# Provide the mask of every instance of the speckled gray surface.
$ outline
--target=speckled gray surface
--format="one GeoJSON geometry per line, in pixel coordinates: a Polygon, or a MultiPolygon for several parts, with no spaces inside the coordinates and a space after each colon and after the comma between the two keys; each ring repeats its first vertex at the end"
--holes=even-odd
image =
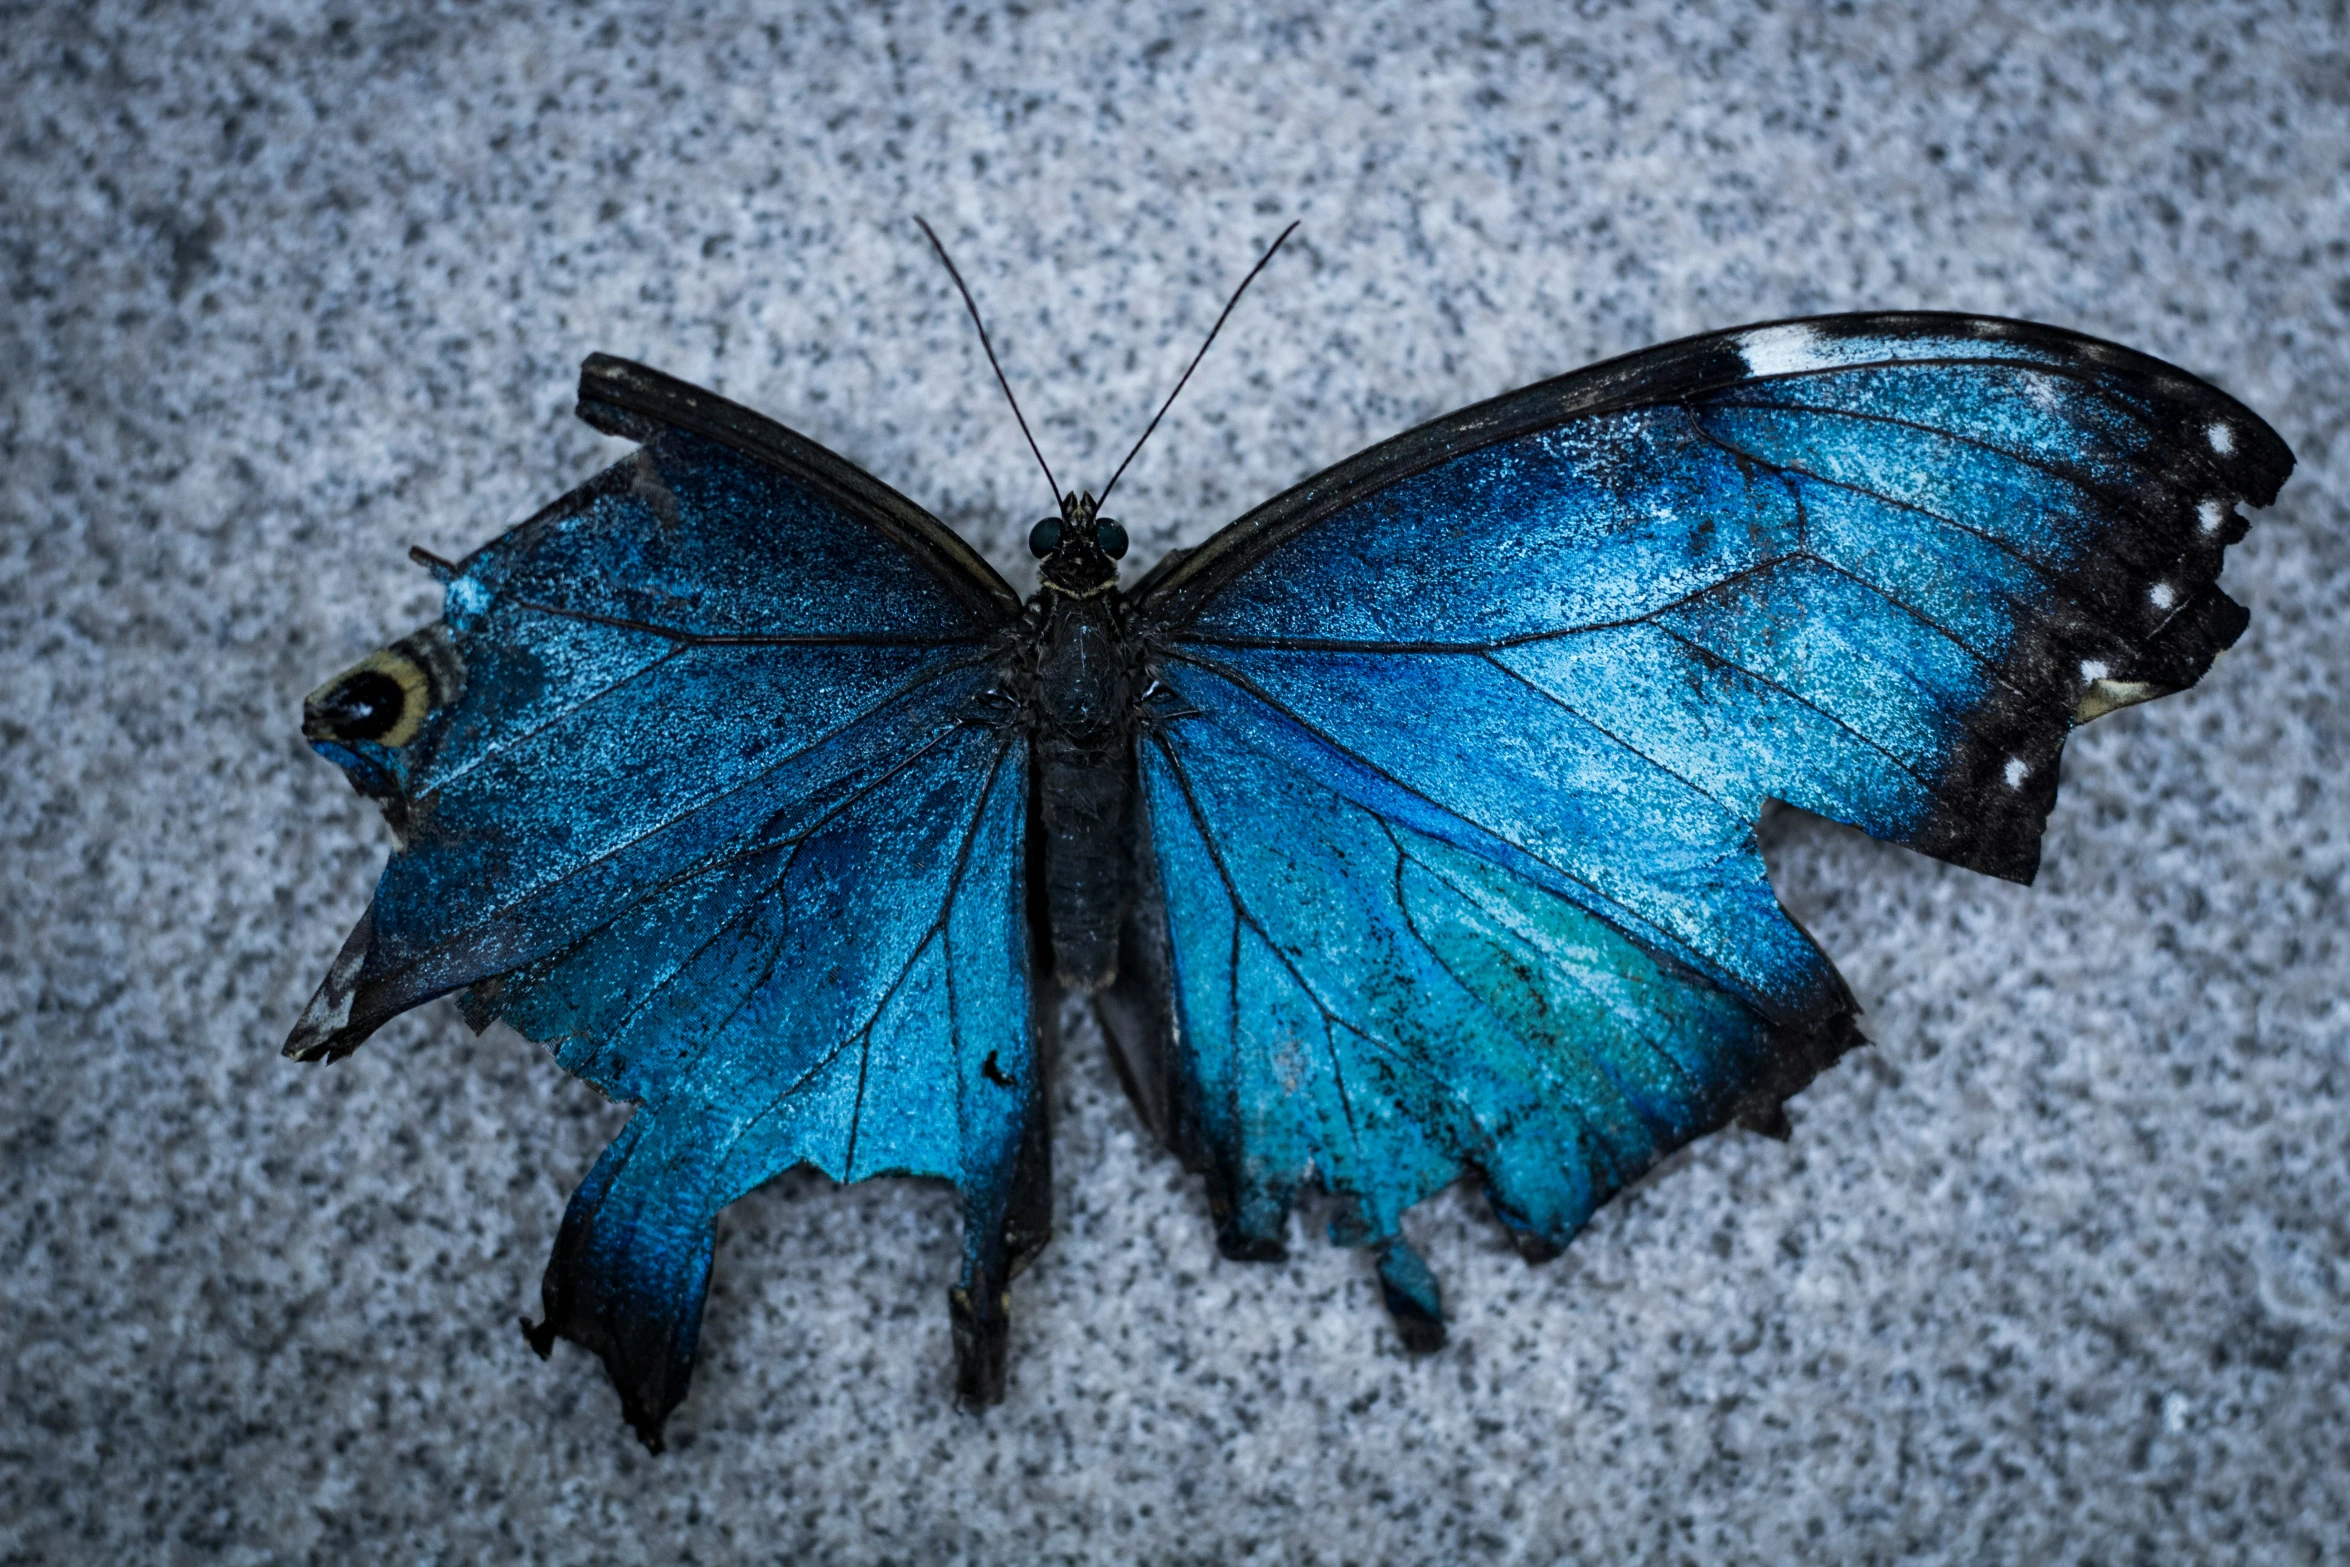
{"type": "Polygon", "coordinates": [[[656,22],[614,8],[278,6],[0,6],[0,733],[1,1561],[18,1562],[1427,1561],[2344,1561],[2350,1532],[2350,1172],[2343,901],[2350,252],[2350,29],[2335,6],[1889,7],[1256,7],[682,8],[656,22]],[[330,1070],[285,1064],[276,1045],[364,900],[389,835],[295,732],[307,687],[437,607],[404,547],[465,552],[622,451],[568,416],[577,361],[596,348],[643,358],[773,412],[930,503],[1009,568],[1041,490],[910,213],[955,244],[1056,460],[1097,474],[1131,435],[1254,250],[1290,215],[1306,223],[1121,491],[1142,560],[1402,424],[1594,358],[1705,327],[1833,307],[1930,305],[2037,317],[2124,339],[2216,379],[2276,423],[2303,466],[2228,567],[2253,628],[2196,692],[2103,721],[2075,741],[2036,889],[1990,883],[1805,819],[1776,828],[1782,890],[1852,979],[1875,1039],[1794,1104],[1795,1140],[1710,1139],[1614,1205],[1559,1264],[1528,1271],[1457,1194],[1413,1222],[1459,1317],[1454,1346],[1424,1363],[1399,1354],[1360,1258],[1307,1243],[1278,1267],[1218,1261],[1197,1188],[1147,1143],[1082,1032],[1057,1089],[1058,1239],[1018,1288],[1011,1398],[982,1419],[948,1404],[952,1203],[935,1189],[785,1178],[724,1219],[703,1363],[660,1461],[639,1452],[594,1361],[567,1346],[541,1366],[519,1336],[565,1194],[622,1117],[510,1034],[474,1038],[435,1004],[330,1070]]]}

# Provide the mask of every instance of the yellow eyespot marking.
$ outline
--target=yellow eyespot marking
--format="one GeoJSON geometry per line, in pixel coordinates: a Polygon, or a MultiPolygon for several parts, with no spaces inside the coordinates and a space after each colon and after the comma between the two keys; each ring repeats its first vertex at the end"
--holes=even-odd
{"type": "Polygon", "coordinates": [[[346,742],[368,741],[388,748],[399,748],[414,740],[435,707],[453,700],[462,686],[463,670],[444,629],[436,625],[372,654],[311,694],[305,701],[304,732],[310,739],[346,742]]]}

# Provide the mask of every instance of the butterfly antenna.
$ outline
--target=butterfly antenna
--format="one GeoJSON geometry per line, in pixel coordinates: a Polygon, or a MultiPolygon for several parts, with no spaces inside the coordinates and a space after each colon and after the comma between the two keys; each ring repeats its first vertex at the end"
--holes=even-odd
{"type": "Polygon", "coordinates": [[[933,247],[961,295],[980,338],[985,352],[1023,433],[1052,489],[1056,511],[1060,504],[1061,492],[1019,407],[995,353],[972,295],[937,235],[920,215],[913,218],[933,247]]]}
{"type": "Polygon", "coordinates": [[[1106,502],[1111,491],[1179,394],[1246,290],[1300,224],[1294,220],[1281,233],[1236,288],[1193,359],[1103,490],[1098,504],[1106,502]]]}

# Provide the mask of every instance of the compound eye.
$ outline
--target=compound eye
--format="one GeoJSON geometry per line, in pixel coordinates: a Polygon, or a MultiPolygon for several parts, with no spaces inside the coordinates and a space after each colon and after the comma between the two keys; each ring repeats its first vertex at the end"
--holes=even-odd
{"type": "Polygon", "coordinates": [[[1059,545],[1062,539],[1063,525],[1059,518],[1046,518],[1036,523],[1030,532],[1028,544],[1033,556],[1040,558],[1050,555],[1059,545]]]}
{"type": "Polygon", "coordinates": [[[1128,546],[1127,532],[1116,520],[1102,519],[1096,523],[1095,538],[1100,549],[1112,560],[1121,559],[1128,546]]]}

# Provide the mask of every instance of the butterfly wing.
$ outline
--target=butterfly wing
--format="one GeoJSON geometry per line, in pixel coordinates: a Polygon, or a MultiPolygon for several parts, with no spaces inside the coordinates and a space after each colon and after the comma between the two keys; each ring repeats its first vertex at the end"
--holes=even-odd
{"type": "Polygon", "coordinates": [[[1780,1102],[1858,1038],[1847,989],[1770,892],[1754,829],[1764,801],[1778,798],[1967,867],[2028,881],[2071,725],[2194,682],[2246,620],[2216,586],[2223,548],[2243,531],[2234,504],[2272,501],[2292,459],[2272,430],[2221,392],[2142,355],[2043,326],[1951,316],[1874,315],[1791,322],[1692,339],[1536,386],[1399,437],[1301,485],[1144,579],[1137,609],[1162,689],[1141,745],[1143,894],[1104,1015],[1146,1116],[1206,1176],[1227,1253],[1276,1252],[1297,1191],[1316,1184],[1343,1200],[1335,1240],[1370,1246],[1407,1342],[1441,1339],[1436,1285],[1398,1237],[1404,1208],[1468,1173],[1531,1256],[1562,1247],[1600,1202],[1678,1144],[1730,1121],[1781,1131],[1780,1102]]]}
{"type": "Polygon", "coordinates": [[[1046,1236],[1046,1141],[1025,907],[1026,744],[993,695],[996,641],[1018,600],[951,532],[866,474],[759,416],[643,368],[599,357],[583,373],[582,416],[643,443],[635,455],[453,568],[443,621],[373,656],[310,699],[305,730],[385,807],[401,839],[364,917],[286,1045],[303,1060],[341,1056],[397,1012],[453,991],[476,1028],[502,1017],[602,1091],[640,1106],[572,1199],[547,1276],[539,1349],[565,1335],[599,1352],[649,1445],[687,1386],[719,1208],[786,1168],[808,1163],[843,1181],[907,1173],[954,1181],[964,1201],[965,1271],[953,1295],[963,1394],[984,1401],[1001,1394],[1005,1281],[1046,1236]]]}

